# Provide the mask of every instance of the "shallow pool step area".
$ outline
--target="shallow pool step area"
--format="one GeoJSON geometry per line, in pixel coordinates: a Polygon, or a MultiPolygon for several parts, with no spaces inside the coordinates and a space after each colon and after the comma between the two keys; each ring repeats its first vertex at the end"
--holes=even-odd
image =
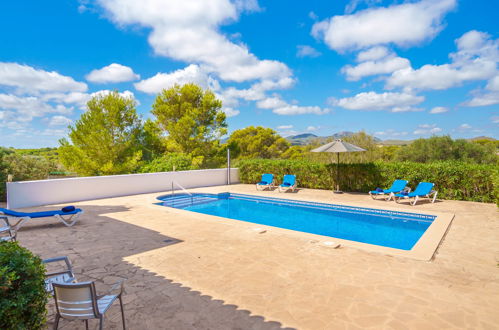
{"type": "Polygon", "coordinates": [[[183,208],[195,205],[199,205],[212,202],[218,199],[211,196],[196,195],[180,194],[175,194],[164,200],[162,204],[164,206],[172,207],[177,208],[183,208]]]}

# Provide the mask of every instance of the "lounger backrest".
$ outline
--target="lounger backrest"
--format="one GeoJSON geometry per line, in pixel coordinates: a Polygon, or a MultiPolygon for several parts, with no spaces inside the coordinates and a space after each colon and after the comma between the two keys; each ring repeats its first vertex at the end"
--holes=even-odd
{"type": "Polygon", "coordinates": [[[24,215],[23,213],[18,212],[11,210],[3,208],[0,208],[0,214],[3,214],[16,217],[20,217],[24,215]]]}
{"type": "Polygon", "coordinates": [[[60,316],[67,319],[86,319],[99,317],[99,312],[97,302],[97,297],[94,282],[85,282],[83,283],[72,284],[53,283],[54,292],[54,296],[56,304],[56,308],[60,316]]]}
{"type": "Polygon", "coordinates": [[[425,195],[430,194],[434,186],[434,184],[433,183],[425,182],[420,182],[416,188],[414,192],[415,195],[425,195]]]}
{"type": "Polygon", "coordinates": [[[404,190],[408,182],[409,181],[403,180],[395,180],[392,185],[390,189],[392,191],[396,191],[396,192],[404,190]]]}
{"type": "Polygon", "coordinates": [[[272,183],[274,178],[273,174],[263,174],[262,177],[262,181],[268,183],[268,184],[272,183]]]}
{"type": "Polygon", "coordinates": [[[284,175],[283,182],[283,184],[290,184],[288,185],[293,186],[295,184],[296,180],[296,176],[294,175],[284,175]]]}

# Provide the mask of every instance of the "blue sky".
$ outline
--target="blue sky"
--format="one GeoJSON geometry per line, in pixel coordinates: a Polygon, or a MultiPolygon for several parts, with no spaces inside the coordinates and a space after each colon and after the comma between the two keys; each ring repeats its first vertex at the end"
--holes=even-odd
{"type": "Polygon", "coordinates": [[[249,0],[172,0],[24,1],[2,1],[0,12],[0,145],[18,147],[57,146],[57,141],[67,133],[67,125],[73,123],[85,109],[85,102],[93,95],[115,89],[137,100],[139,113],[146,119],[156,93],[177,83],[194,82],[211,89],[223,100],[230,131],[251,125],[271,127],[285,136],[307,132],[323,136],[346,130],[353,131],[364,130],[382,139],[410,139],[446,134],[456,137],[492,136],[499,139],[499,47],[497,14],[499,3],[483,0],[460,0],[384,1],[380,0],[314,1],[249,0]]]}

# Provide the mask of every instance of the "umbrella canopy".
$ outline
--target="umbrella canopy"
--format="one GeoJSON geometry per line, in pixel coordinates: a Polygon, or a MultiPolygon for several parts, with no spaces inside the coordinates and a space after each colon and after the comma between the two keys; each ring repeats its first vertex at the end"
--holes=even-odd
{"type": "Polygon", "coordinates": [[[339,186],[339,154],[343,152],[354,152],[367,151],[362,148],[352,144],[345,142],[341,140],[336,140],[326,144],[310,151],[315,152],[322,152],[337,153],[337,170],[336,189],[335,193],[341,193],[339,186]]]}
{"type": "Polygon", "coordinates": [[[366,150],[362,148],[352,144],[345,142],[341,140],[336,140],[334,141],[326,144],[322,146],[312,150],[310,151],[315,152],[330,152],[334,153],[347,152],[355,152],[366,151],[366,150]]]}

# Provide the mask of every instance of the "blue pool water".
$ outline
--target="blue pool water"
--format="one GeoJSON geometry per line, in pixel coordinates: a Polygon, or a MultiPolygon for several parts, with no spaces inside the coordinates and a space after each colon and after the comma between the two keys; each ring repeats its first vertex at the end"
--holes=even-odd
{"type": "Polygon", "coordinates": [[[338,238],[405,250],[411,250],[435,218],[435,216],[338,205],[273,198],[230,193],[221,194],[195,194],[191,195],[183,194],[166,195],[158,198],[164,206],[179,208],[190,211],[271,226],[338,238]]]}

